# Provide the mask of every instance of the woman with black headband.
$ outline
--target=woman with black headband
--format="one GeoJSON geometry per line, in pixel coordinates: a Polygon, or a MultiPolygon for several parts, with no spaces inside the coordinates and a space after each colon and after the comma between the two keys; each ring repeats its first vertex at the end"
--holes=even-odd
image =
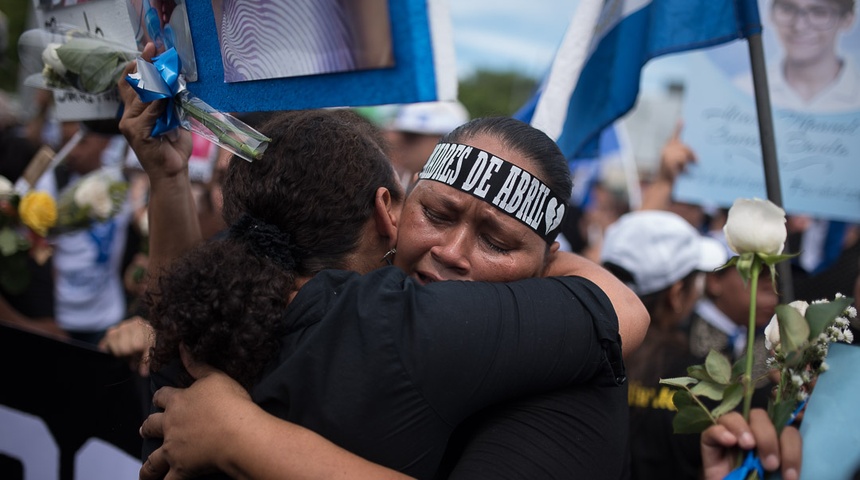
{"type": "MultiPolygon", "coordinates": [[[[400,231],[407,230],[426,241],[424,247],[401,235],[399,258],[420,283],[451,277],[528,275],[553,246],[544,236],[555,222],[546,212],[559,209],[551,188],[528,172],[540,172],[517,149],[517,140],[506,140],[506,135],[526,128],[510,119],[484,119],[470,123],[444,140],[426,166],[400,217],[400,231]],[[502,261],[512,253],[520,256],[513,262],[502,261]]],[[[169,404],[167,413],[154,415],[143,426],[144,433],[168,428],[168,443],[150,457],[141,472],[143,479],[160,478],[169,467],[176,479],[217,467],[239,478],[405,478],[399,473],[365,461],[305,429],[273,417],[254,404],[244,389],[224,375],[189,363],[195,377],[205,376],[187,390],[163,389],[154,397],[157,405],[169,404]]],[[[587,384],[520,399],[481,411],[459,427],[445,457],[460,460],[453,468],[444,464],[434,478],[560,478],[559,465],[573,478],[616,478],[624,456],[626,389],[587,384]],[[553,459],[552,454],[570,458],[553,459]]],[[[333,425],[313,426],[342,445],[378,461],[381,454],[397,457],[415,446],[434,441],[433,432],[428,432],[417,402],[397,396],[411,388],[395,378],[373,382],[369,379],[387,377],[392,369],[374,370],[363,357],[354,356],[354,378],[343,379],[332,353],[345,350],[338,344],[309,361],[300,378],[287,371],[292,358],[259,382],[270,397],[264,408],[288,391],[297,402],[286,407],[307,411],[330,409],[333,425]],[[316,365],[326,358],[331,369],[322,383],[327,394],[314,393],[300,382],[321,380],[316,365]],[[370,399],[342,395],[345,389],[370,399]],[[415,423],[404,427],[402,418],[409,417],[415,423]],[[357,424],[361,430],[341,432],[357,424]],[[345,387],[331,382],[351,382],[345,387]],[[385,390],[391,381],[395,391],[385,390]]],[[[459,322],[457,309],[470,309],[452,289],[430,306],[439,309],[439,318],[425,319],[443,327],[447,321],[459,322]]],[[[456,401],[467,402],[457,378],[448,378],[450,385],[429,385],[430,397],[444,391],[456,401]]],[[[457,358],[446,358],[447,346],[430,342],[441,350],[415,371],[432,371],[435,363],[454,363],[457,358]]],[[[732,445],[724,432],[709,436],[708,451],[720,451],[732,445]]],[[[375,328],[367,328],[365,340],[372,347],[375,328]]],[[[415,336],[428,332],[413,324],[408,331],[415,336]]],[[[408,466],[401,469],[419,477],[428,476],[408,466]]],[[[244,240],[251,228],[233,228],[244,240]]],[[[728,457],[716,452],[711,466],[728,457]]],[[[259,402],[261,389],[258,385],[251,392],[259,402]]],[[[405,384],[418,383],[424,377],[410,378],[405,384]]],[[[539,299],[550,301],[553,295],[545,292],[539,299]]],[[[516,368],[499,370],[516,376],[516,368]]],[[[479,315],[466,321],[483,322],[479,315]]],[[[465,379],[471,364],[463,367],[465,379]]]]}
{"type": "MultiPolygon", "coordinates": [[[[414,280],[395,268],[382,268],[363,276],[329,268],[371,271],[393,244],[398,225],[399,192],[391,168],[375,139],[346,112],[293,112],[278,117],[262,129],[274,139],[263,159],[250,163],[234,161],[225,186],[225,215],[234,225],[229,241],[203,246],[175,263],[157,286],[153,319],[159,333],[156,354],[174,352],[182,340],[194,358],[210,362],[251,386],[254,399],[267,411],[309,427],[367,458],[422,478],[434,475],[452,428],[470,414],[499,400],[577,383],[621,381],[620,348],[614,320],[616,309],[624,322],[647,323],[636,300],[604,271],[577,258],[568,273],[588,272],[607,292],[579,276],[503,284],[448,282],[421,284],[452,277],[443,273],[446,260],[431,248],[415,257],[414,280]]],[[[547,259],[555,256],[553,239],[560,197],[538,177],[533,164],[512,157],[514,150],[505,145],[481,144],[479,135],[471,139],[472,152],[455,144],[439,156],[440,168],[460,168],[465,175],[460,192],[469,202],[415,205],[413,219],[457,236],[446,244],[470,242],[482,258],[499,257],[490,272],[524,276],[562,268],[547,259]],[[489,204],[478,198],[492,194],[489,204]]],[[[188,204],[181,199],[181,173],[166,176],[167,162],[182,156],[170,142],[147,139],[148,131],[133,122],[135,116],[153,114],[158,110],[127,101],[123,129],[153,179],[152,223],[153,248],[181,249],[166,236],[164,218],[179,217],[188,204]]],[[[463,278],[476,278],[463,263],[447,265],[463,278]]],[[[442,183],[440,175],[421,184],[442,183]]]]}

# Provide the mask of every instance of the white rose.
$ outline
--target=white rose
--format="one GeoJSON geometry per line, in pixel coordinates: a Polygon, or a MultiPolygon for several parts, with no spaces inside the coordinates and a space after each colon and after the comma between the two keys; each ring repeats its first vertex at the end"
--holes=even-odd
{"type": "Polygon", "coordinates": [[[85,207],[89,206],[96,217],[103,220],[107,219],[110,215],[112,208],[112,203],[107,182],[99,176],[92,176],[84,179],[74,192],[74,201],[80,207],[85,207]]]}
{"type": "Polygon", "coordinates": [[[51,68],[56,74],[61,76],[66,73],[66,67],[64,66],[57,53],[57,49],[63,45],[56,43],[49,43],[42,53],[42,59],[45,65],[51,68]]]}
{"type": "Polygon", "coordinates": [[[785,211],[768,200],[755,199],[737,199],[729,211],[724,231],[726,240],[730,248],[738,254],[749,253],[778,254],[782,252],[787,236],[785,211]]]}
{"type": "Polygon", "coordinates": [[[14,192],[14,185],[6,177],[0,176],[0,197],[11,196],[14,192]]]}
{"type": "MultiPolygon", "coordinates": [[[[775,348],[780,342],[779,325],[777,315],[774,315],[767,326],[764,331],[765,339],[765,345],[768,350],[775,348]]],[[[805,316],[805,314],[809,305],[806,301],[801,300],[797,300],[792,302],[787,305],[798,311],[801,316],[805,316]]]]}

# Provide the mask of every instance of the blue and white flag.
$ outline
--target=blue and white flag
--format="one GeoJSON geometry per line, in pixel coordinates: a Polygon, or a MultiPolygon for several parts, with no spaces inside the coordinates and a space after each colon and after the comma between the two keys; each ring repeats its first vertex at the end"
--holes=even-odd
{"type": "Polygon", "coordinates": [[[551,70],[536,97],[515,116],[529,122],[555,139],[568,158],[594,158],[598,155],[600,134],[605,128],[632,108],[638,94],[642,68],[648,60],[666,54],[712,46],[759,33],[761,29],[757,0],[582,0],[558,51],[551,70]]]}

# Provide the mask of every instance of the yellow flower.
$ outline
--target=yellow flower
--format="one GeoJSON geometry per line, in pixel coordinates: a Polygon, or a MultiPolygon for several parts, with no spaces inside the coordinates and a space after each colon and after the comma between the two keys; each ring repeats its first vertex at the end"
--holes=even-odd
{"type": "Polygon", "coordinates": [[[51,196],[44,192],[30,192],[23,197],[19,205],[19,214],[22,222],[40,236],[46,236],[47,230],[55,225],[57,220],[57,208],[55,202],[51,196]]]}

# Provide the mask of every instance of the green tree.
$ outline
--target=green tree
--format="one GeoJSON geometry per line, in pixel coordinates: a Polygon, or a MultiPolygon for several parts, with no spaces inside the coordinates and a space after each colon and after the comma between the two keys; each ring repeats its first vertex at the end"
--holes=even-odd
{"type": "Polygon", "coordinates": [[[516,112],[532,95],[537,85],[537,80],[514,71],[503,71],[477,70],[474,74],[464,79],[459,82],[459,99],[466,107],[473,118],[482,116],[503,115],[507,116],[516,112]]]}

